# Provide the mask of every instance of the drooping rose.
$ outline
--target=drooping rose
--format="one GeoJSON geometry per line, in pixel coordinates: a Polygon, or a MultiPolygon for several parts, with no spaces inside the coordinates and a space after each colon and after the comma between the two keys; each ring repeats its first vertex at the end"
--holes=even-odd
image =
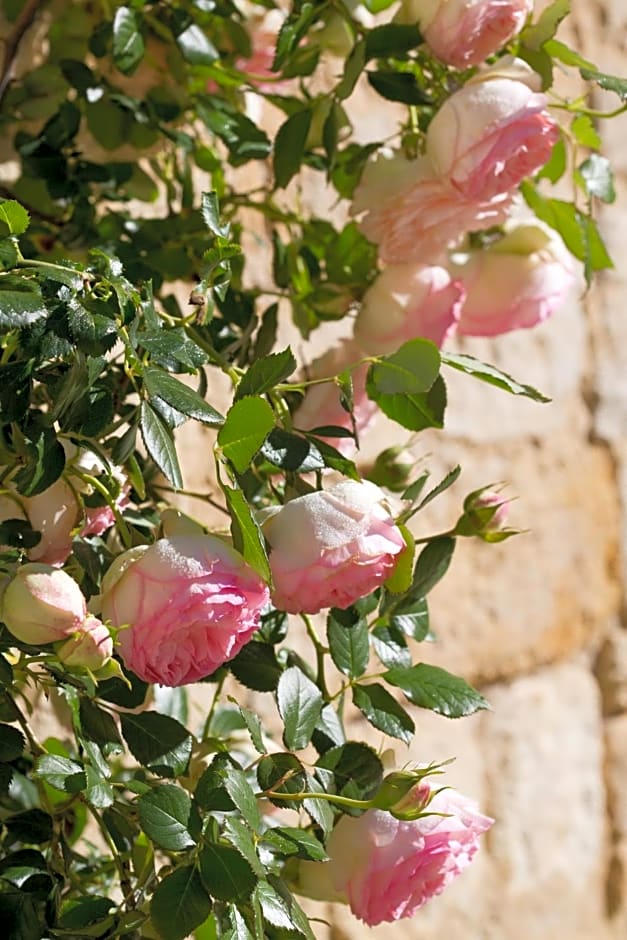
{"type": "Polygon", "coordinates": [[[480,64],[489,56],[503,47],[520,32],[533,8],[533,0],[403,0],[399,18],[404,22],[417,22],[424,38],[433,52],[441,61],[460,69],[480,64]]]}
{"type": "Polygon", "coordinates": [[[327,490],[310,493],[288,502],[266,520],[263,529],[271,548],[270,561],[274,584],[273,601],[278,608],[293,613],[315,613],[327,607],[345,608],[378,587],[393,571],[397,556],[405,546],[402,535],[383,503],[385,496],[378,486],[367,481],[344,480],[327,490]]]}
{"type": "Polygon", "coordinates": [[[447,270],[441,266],[407,265],[391,265],[385,268],[365,294],[354,327],[355,339],[364,352],[371,355],[386,355],[392,353],[405,342],[417,337],[427,338],[440,347],[445,339],[454,332],[460,313],[464,292],[461,282],[453,279],[447,270]]]}
{"type": "Polygon", "coordinates": [[[106,626],[93,615],[88,615],[81,626],[57,651],[59,658],[66,666],[87,668],[94,671],[101,668],[110,660],[113,653],[113,641],[110,633],[106,626]]]}
{"type": "Polygon", "coordinates": [[[0,598],[0,617],[13,635],[24,643],[40,645],[62,640],[81,629],[87,615],[86,602],[78,584],[67,573],[50,565],[39,563],[28,563],[19,567],[0,598]]]}
{"type": "MultiPolygon", "coordinates": [[[[302,430],[312,430],[318,427],[340,427],[352,432],[353,428],[350,415],[341,405],[340,397],[341,393],[338,385],[331,381],[310,386],[293,416],[294,426],[302,430]]],[[[363,358],[362,352],[355,342],[348,340],[341,340],[320,357],[312,362],[308,374],[309,379],[319,379],[334,376],[346,369],[363,358]]],[[[377,405],[367,397],[365,382],[369,364],[365,363],[351,370],[353,389],[353,413],[358,436],[368,428],[377,411],[377,405]]],[[[350,456],[355,450],[353,438],[325,436],[325,439],[346,456],[350,456]]]]}
{"type": "Polygon", "coordinates": [[[425,157],[410,161],[398,153],[393,156],[383,153],[366,165],[355,194],[351,210],[352,215],[364,214],[358,224],[363,233],[379,247],[379,257],[388,264],[423,263],[437,262],[449,246],[457,243],[470,231],[478,231],[503,223],[511,203],[512,193],[501,193],[491,198],[478,200],[469,198],[446,179],[437,176],[433,167],[425,157]]]}
{"type": "Polygon", "coordinates": [[[475,802],[449,788],[434,795],[426,810],[433,814],[411,821],[403,821],[382,810],[369,810],[360,817],[342,816],[330,835],[327,845],[329,861],[321,863],[301,863],[300,881],[303,893],[323,899],[332,888],[331,899],[344,899],[356,916],[370,926],[413,916],[427,901],[441,893],[471,862],[479,847],[479,836],[492,825],[493,820],[480,813],[475,802]]]}
{"type": "Polygon", "coordinates": [[[428,128],[426,152],[438,176],[447,180],[465,199],[481,202],[510,192],[547,162],[559,134],[558,126],[546,109],[546,96],[536,92],[525,82],[488,69],[478,75],[447,99],[436,114],[428,128]]]}
{"type": "Polygon", "coordinates": [[[574,282],[574,265],[571,257],[557,233],[537,222],[531,223],[513,223],[507,227],[504,237],[481,250],[474,251],[460,258],[461,263],[450,265],[453,275],[461,280],[466,288],[467,294],[462,306],[458,329],[459,334],[478,336],[494,336],[517,329],[532,327],[544,321],[564,303],[574,282]]]}
{"type": "Polygon", "coordinates": [[[183,535],[160,539],[153,544],[129,550],[117,558],[103,580],[102,591],[102,617],[116,627],[127,627],[119,632],[119,649],[126,666],[146,681],[173,687],[196,681],[208,675],[236,654],[259,627],[261,610],[268,601],[268,589],[261,579],[246,563],[240,554],[216,537],[203,535],[183,535]]]}

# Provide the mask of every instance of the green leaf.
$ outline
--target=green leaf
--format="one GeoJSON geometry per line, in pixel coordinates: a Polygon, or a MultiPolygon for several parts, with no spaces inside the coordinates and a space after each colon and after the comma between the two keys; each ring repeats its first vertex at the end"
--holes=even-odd
{"type": "Polygon", "coordinates": [[[212,904],[199,873],[193,865],[180,867],[165,877],[156,887],[151,900],[150,909],[151,920],[163,940],[184,940],[205,921],[211,911],[212,904]]]}
{"type": "Polygon", "coordinates": [[[139,425],[143,441],[149,454],[159,469],[176,490],[180,490],[183,486],[183,478],[170,428],[166,425],[163,418],[144,400],[141,404],[139,425]]]}
{"type": "Polygon", "coordinates": [[[616,198],[613,175],[610,161],[605,157],[594,153],[578,167],[578,172],[582,179],[588,195],[597,197],[606,203],[613,203],[616,198]]]}
{"type": "Polygon", "coordinates": [[[305,437],[285,431],[281,428],[273,428],[267,437],[261,449],[262,455],[273,465],[292,472],[305,473],[322,469],[326,466],[325,461],[320,451],[312,441],[305,437]]]}
{"type": "Polygon", "coordinates": [[[236,848],[218,843],[207,843],[203,849],[199,858],[202,877],[204,884],[211,895],[218,900],[225,901],[243,901],[250,896],[257,882],[257,878],[249,864],[236,848]]]}
{"type": "Polygon", "coordinates": [[[389,618],[389,626],[400,631],[418,642],[424,641],[429,632],[429,616],[427,602],[424,597],[416,596],[416,592],[412,589],[410,594],[398,602],[389,618]]]}
{"type": "Polygon", "coordinates": [[[554,184],[563,176],[567,168],[567,151],[564,136],[560,134],[560,137],[552,148],[551,155],[548,161],[537,174],[537,179],[548,179],[554,184]]]}
{"type": "Polygon", "coordinates": [[[258,877],[264,877],[265,873],[265,869],[258,857],[256,846],[256,842],[248,826],[236,815],[231,815],[225,819],[224,835],[228,837],[232,845],[236,848],[249,864],[251,868],[258,877]]]}
{"type": "Polygon", "coordinates": [[[183,725],[171,717],[153,711],[146,711],[138,714],[122,713],[121,718],[121,730],[132,754],[141,765],[161,776],[176,777],[186,773],[192,750],[192,736],[183,725]]]}
{"type": "Polygon", "coordinates": [[[37,761],[32,775],[43,780],[51,786],[61,791],[75,793],[83,789],[87,783],[84,768],[81,764],[68,758],[52,754],[43,754],[37,761]]]}
{"type": "Polygon", "coordinates": [[[273,166],[276,186],[280,188],[286,187],[292,178],[298,171],[301,164],[312,119],[312,109],[305,109],[297,112],[289,117],[279,129],[277,133],[274,147],[273,166]]]}
{"type": "Polygon", "coordinates": [[[115,798],[115,793],[111,785],[101,774],[96,768],[88,765],[85,768],[86,783],[85,788],[85,797],[89,804],[98,809],[105,809],[113,805],[115,798]]]}
{"type": "Polygon", "coordinates": [[[219,427],[223,424],[225,419],[196,392],[163,370],[148,368],[143,375],[144,384],[150,396],[160,398],[174,409],[211,427],[219,427]]]}
{"type": "MultiPolygon", "coordinates": [[[[418,509],[422,509],[438,496],[447,490],[454,484],[461,474],[461,467],[458,465],[448,472],[438,485],[428,492],[418,505],[418,509]]],[[[404,493],[402,498],[406,498],[404,493]]]]}
{"type": "Polygon", "coordinates": [[[117,9],[113,23],[113,45],[112,49],[114,62],[118,69],[128,75],[135,70],[143,57],[145,49],[144,41],[140,31],[137,16],[129,7],[123,6],[117,9]]]}
{"type": "Polygon", "coordinates": [[[419,85],[415,76],[408,72],[403,72],[379,70],[380,71],[368,71],[366,75],[369,83],[378,94],[387,100],[404,103],[410,105],[419,105],[432,104],[431,96],[419,85]]]}
{"type": "Polygon", "coordinates": [[[469,355],[463,354],[452,354],[442,353],[442,363],[467,374],[471,375],[479,380],[502,389],[514,395],[519,395],[530,398],[534,401],[545,403],[551,400],[531,386],[520,383],[512,377],[493,366],[482,362],[469,355]]]}
{"type": "Polygon", "coordinates": [[[587,69],[595,69],[594,63],[587,60],[576,51],[557,39],[549,39],[543,45],[544,51],[555,60],[560,61],[567,65],[587,69]]]}
{"type": "Polygon", "coordinates": [[[365,40],[360,40],[355,45],[347,58],[342,79],[336,89],[336,94],[338,99],[343,100],[347,99],[351,95],[362,72],[366,61],[366,44],[365,40]]]}
{"type": "Polygon", "coordinates": [[[106,756],[120,753],[122,749],[122,744],[115,721],[110,713],[99,707],[90,699],[82,697],[80,701],[79,711],[81,727],[84,735],[99,746],[106,756]]]}
{"type": "Polygon", "coordinates": [[[536,51],[540,50],[545,43],[553,38],[560,23],[570,13],[570,0],[556,0],[544,9],[536,23],[525,28],[521,35],[521,39],[525,46],[536,51]]]}
{"type": "Polygon", "coordinates": [[[261,818],[256,798],[253,790],[242,771],[234,767],[226,769],[225,775],[224,786],[232,801],[239,811],[242,817],[255,832],[260,828],[261,818]]]}
{"type": "Polygon", "coordinates": [[[215,190],[202,193],[201,200],[201,214],[204,222],[209,230],[214,236],[219,237],[228,238],[230,231],[230,224],[220,222],[220,213],[218,196],[215,190]]]}
{"type": "Polygon", "coordinates": [[[627,101],[627,79],[614,76],[592,69],[583,68],[579,70],[581,75],[586,81],[593,81],[605,90],[611,91],[615,93],[620,97],[621,101],[627,101]]]}
{"type": "Polygon", "coordinates": [[[307,746],[320,716],[323,700],[319,688],[296,666],[289,668],[282,674],[277,687],[277,701],[280,715],[284,723],[283,739],[286,747],[292,750],[299,750],[307,746]]]}
{"type": "Polygon", "coordinates": [[[6,237],[0,239],[0,267],[4,270],[8,270],[13,268],[17,265],[19,258],[17,243],[15,237],[6,237]]]}
{"type": "Polygon", "coordinates": [[[64,901],[61,907],[58,923],[63,930],[74,931],[86,928],[95,923],[102,922],[114,906],[112,900],[102,897],[90,896],[64,901]]]}
{"type": "Polygon", "coordinates": [[[372,797],[379,787],[383,778],[383,766],[374,749],[363,743],[350,741],[345,744],[328,750],[317,760],[317,766],[333,773],[337,793],[356,799],[368,799],[372,797]]]}
{"type": "Polygon", "coordinates": [[[222,485],[223,491],[231,518],[231,532],[235,549],[241,553],[249,565],[267,582],[271,582],[271,573],[263,536],[259,526],[243,493],[240,489],[236,489],[222,485]]]}
{"type": "Polygon", "coordinates": [[[191,799],[183,789],[174,785],[167,784],[156,787],[139,797],[137,803],[140,825],[148,837],[158,846],[169,851],[182,851],[193,846],[194,841],[188,829],[191,806],[191,799]]]}
{"type": "Polygon", "coordinates": [[[384,666],[389,668],[411,666],[412,658],[404,635],[398,628],[390,623],[377,625],[371,633],[372,644],[377,656],[384,666]]]}
{"type": "Polygon", "coordinates": [[[235,658],[229,662],[229,667],[234,676],[245,686],[256,691],[266,692],[275,690],[283,670],[277,659],[273,645],[257,642],[253,640],[242,649],[235,658]]]}
{"type": "Polygon", "coordinates": [[[4,818],[4,822],[9,838],[6,843],[18,841],[27,845],[44,843],[50,841],[53,835],[53,819],[49,814],[38,808],[33,808],[4,818]]]}
{"type": "Polygon", "coordinates": [[[577,142],[583,146],[593,150],[597,150],[601,148],[602,143],[600,135],[594,125],[590,116],[585,114],[579,114],[573,120],[571,126],[571,131],[577,142]]]}
{"type": "Polygon", "coordinates": [[[351,678],[357,678],[365,672],[368,663],[369,653],[369,635],[366,620],[347,617],[346,612],[334,609],[329,612],[327,620],[327,636],[332,659],[339,671],[351,678]]]}
{"type": "Polygon", "coordinates": [[[192,24],[175,38],[185,60],[192,65],[208,66],[220,58],[219,54],[215,47],[211,42],[203,29],[198,24],[192,24]]]}
{"type": "MultiPolygon", "coordinates": [[[[311,940],[315,940],[307,918],[293,896],[287,890],[280,894],[268,881],[260,881],[255,890],[255,896],[261,907],[264,919],[274,927],[291,932],[295,930],[311,940]]],[[[277,885],[281,883],[273,879],[277,885]]]]}
{"type": "Polygon", "coordinates": [[[297,364],[291,349],[288,347],[280,352],[271,354],[255,361],[242,378],[237,388],[235,398],[239,399],[251,395],[261,395],[275,387],[278,383],[282,382],[293,373],[296,368],[297,364]]]}
{"type": "Polygon", "coordinates": [[[280,71],[286,61],[298,45],[317,14],[316,6],[308,1],[288,15],[284,20],[279,31],[274,59],[271,67],[274,72],[280,71]]]}
{"type": "MultiPolygon", "coordinates": [[[[252,743],[258,753],[265,754],[267,751],[263,741],[263,730],[259,715],[255,712],[241,705],[237,704],[238,709],[245,723],[251,738],[252,743]]],[[[230,700],[235,701],[235,698],[230,700]]]]}
{"type": "Polygon", "coordinates": [[[402,426],[410,430],[417,431],[432,427],[443,428],[445,410],[447,401],[446,388],[442,377],[438,376],[431,389],[426,394],[382,394],[375,390],[367,389],[369,397],[376,402],[383,413],[402,426]]]}
{"type": "Polygon", "coordinates": [[[356,706],[373,726],[388,735],[399,739],[408,744],[412,739],[415,729],[414,723],[409,715],[381,684],[375,683],[366,685],[353,686],[353,701],[356,706]]]}
{"type": "MultiPolygon", "coordinates": [[[[441,536],[430,541],[424,548],[418,557],[414,571],[414,576],[410,592],[413,597],[424,597],[443,577],[449,567],[455,546],[455,539],[447,536],[441,536]]],[[[399,609],[395,604],[395,610],[399,609]]]]}
{"type": "Polygon", "coordinates": [[[25,740],[24,736],[18,729],[14,728],[7,724],[0,724],[0,762],[9,762],[14,760],[21,756],[25,748],[25,740]]]}
{"type": "Polygon", "coordinates": [[[3,935],[9,940],[39,940],[42,936],[42,930],[34,896],[6,886],[0,894],[0,921],[2,925],[3,935]]]}
{"type": "Polygon", "coordinates": [[[436,345],[427,339],[414,339],[405,343],[393,354],[381,359],[370,367],[367,379],[368,394],[371,398],[379,394],[412,394],[428,392],[433,385],[438,375],[440,366],[440,354],[436,345]]]}
{"type": "MultiPolygon", "coordinates": [[[[257,766],[257,777],[260,788],[265,792],[270,791],[280,793],[292,794],[304,792],[307,788],[305,771],[302,764],[294,755],[283,752],[279,752],[262,757],[257,766]]],[[[275,805],[294,809],[294,802],[277,798],[270,798],[275,805]]]]}
{"type": "Polygon", "coordinates": [[[17,290],[3,289],[0,283],[0,327],[10,329],[28,326],[46,317],[48,313],[41,295],[37,290],[17,290]]]}
{"type": "Polygon", "coordinates": [[[29,213],[15,200],[3,200],[0,200],[0,237],[11,235],[19,236],[27,230],[30,220],[29,213]]]}
{"type": "Polygon", "coordinates": [[[218,443],[224,454],[228,458],[239,473],[244,473],[274,426],[274,414],[272,408],[264,399],[256,397],[246,397],[234,402],[227,414],[225,421],[218,434],[218,443]]]}
{"type": "Polygon", "coordinates": [[[413,704],[450,718],[457,718],[473,714],[478,710],[490,708],[483,696],[462,679],[438,667],[420,663],[407,669],[393,668],[384,674],[384,678],[388,683],[401,689],[406,696],[413,704]]]}
{"type": "Polygon", "coordinates": [[[393,57],[398,57],[420,45],[423,41],[416,24],[388,23],[371,29],[366,36],[366,59],[393,57]]]}
{"type": "Polygon", "coordinates": [[[314,861],[325,861],[328,857],[324,847],[312,832],[299,828],[282,826],[266,830],[261,840],[272,847],[274,851],[281,855],[289,857],[293,856],[314,861]]]}

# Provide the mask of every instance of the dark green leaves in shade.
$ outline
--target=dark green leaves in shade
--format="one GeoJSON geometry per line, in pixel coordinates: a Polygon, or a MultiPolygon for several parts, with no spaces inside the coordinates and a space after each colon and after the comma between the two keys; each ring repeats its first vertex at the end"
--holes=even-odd
{"type": "Polygon", "coordinates": [[[138,714],[122,713],[121,718],[121,730],[131,752],[139,763],[160,776],[174,777],[184,774],[187,769],[192,749],[192,736],[182,724],[170,717],[156,712],[146,711],[138,714]]]}
{"type": "Polygon", "coordinates": [[[211,910],[212,904],[200,874],[195,866],[187,865],[179,868],[169,874],[159,882],[152,897],[150,908],[151,919],[162,940],[184,940],[199,926],[205,921],[211,910]]]}
{"type": "Polygon", "coordinates": [[[353,701],[355,705],[373,726],[386,734],[399,739],[407,743],[411,742],[415,729],[414,722],[408,714],[386,689],[379,682],[365,685],[357,685],[353,687],[353,701]]]}
{"type": "Polygon", "coordinates": [[[175,489],[183,488],[183,478],[171,431],[161,416],[147,401],[142,401],[140,409],[140,427],[142,439],[151,458],[175,489]]]}
{"type": "Polygon", "coordinates": [[[211,896],[221,901],[242,901],[249,897],[257,882],[257,878],[248,862],[235,848],[218,843],[208,843],[203,849],[200,855],[200,868],[203,882],[211,896]]]}
{"type": "Polygon", "coordinates": [[[312,119],[312,111],[308,109],[294,113],[286,120],[277,133],[274,150],[273,163],[276,185],[280,188],[285,188],[300,168],[312,119]]]}
{"type": "Polygon", "coordinates": [[[140,823],[145,833],[157,846],[170,851],[182,851],[193,846],[194,842],[189,830],[189,823],[191,807],[191,800],[185,790],[174,785],[167,784],[153,788],[138,798],[137,805],[140,823]]]}

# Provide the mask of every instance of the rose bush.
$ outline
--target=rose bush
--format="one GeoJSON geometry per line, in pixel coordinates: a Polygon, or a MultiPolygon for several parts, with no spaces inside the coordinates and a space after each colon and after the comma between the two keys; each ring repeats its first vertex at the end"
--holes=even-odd
{"type": "Polygon", "coordinates": [[[118,556],[104,578],[102,592],[102,617],[119,629],[119,650],[125,664],[143,680],[167,686],[178,686],[205,678],[237,653],[259,627],[261,611],[268,602],[268,589],[260,578],[234,549],[216,537],[185,535],[159,539],[151,545],[132,549],[118,556]]]}

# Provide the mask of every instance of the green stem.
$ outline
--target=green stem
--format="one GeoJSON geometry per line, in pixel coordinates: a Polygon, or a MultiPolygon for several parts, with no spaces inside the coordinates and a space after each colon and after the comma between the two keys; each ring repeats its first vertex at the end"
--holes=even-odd
{"type": "Polygon", "coordinates": [[[113,498],[106,487],[98,478],[79,469],[75,465],[72,469],[73,475],[77,476],[80,480],[90,486],[102,495],[115,516],[117,528],[126,548],[132,547],[132,537],[127,524],[119,510],[113,498]]]}
{"type": "Polygon", "coordinates": [[[313,625],[309,616],[302,612],[300,615],[315,649],[317,668],[317,684],[325,701],[329,702],[331,698],[326,682],[325,673],[325,659],[328,651],[320,639],[313,625]]]}
{"type": "Polygon", "coordinates": [[[226,679],[226,674],[218,681],[212,702],[207,715],[203,729],[202,740],[204,741],[208,738],[210,726],[226,679]]]}
{"type": "Polygon", "coordinates": [[[334,794],[314,792],[287,793],[277,792],[271,790],[267,790],[256,794],[256,798],[267,798],[285,800],[295,802],[302,802],[307,799],[318,799],[344,806],[359,809],[369,809],[374,805],[372,800],[357,800],[334,794]]]}
{"type": "Polygon", "coordinates": [[[130,880],[130,873],[119,854],[114,841],[98,811],[85,801],[85,805],[96,823],[108,847],[117,870],[124,899],[124,903],[129,907],[133,907],[132,901],[133,891],[133,887],[130,880]]]}
{"type": "Polygon", "coordinates": [[[627,111],[627,103],[611,111],[603,111],[595,109],[585,108],[580,106],[575,103],[567,104],[552,104],[548,107],[555,109],[562,110],[579,115],[584,115],[589,117],[602,119],[613,118],[627,111]]]}

